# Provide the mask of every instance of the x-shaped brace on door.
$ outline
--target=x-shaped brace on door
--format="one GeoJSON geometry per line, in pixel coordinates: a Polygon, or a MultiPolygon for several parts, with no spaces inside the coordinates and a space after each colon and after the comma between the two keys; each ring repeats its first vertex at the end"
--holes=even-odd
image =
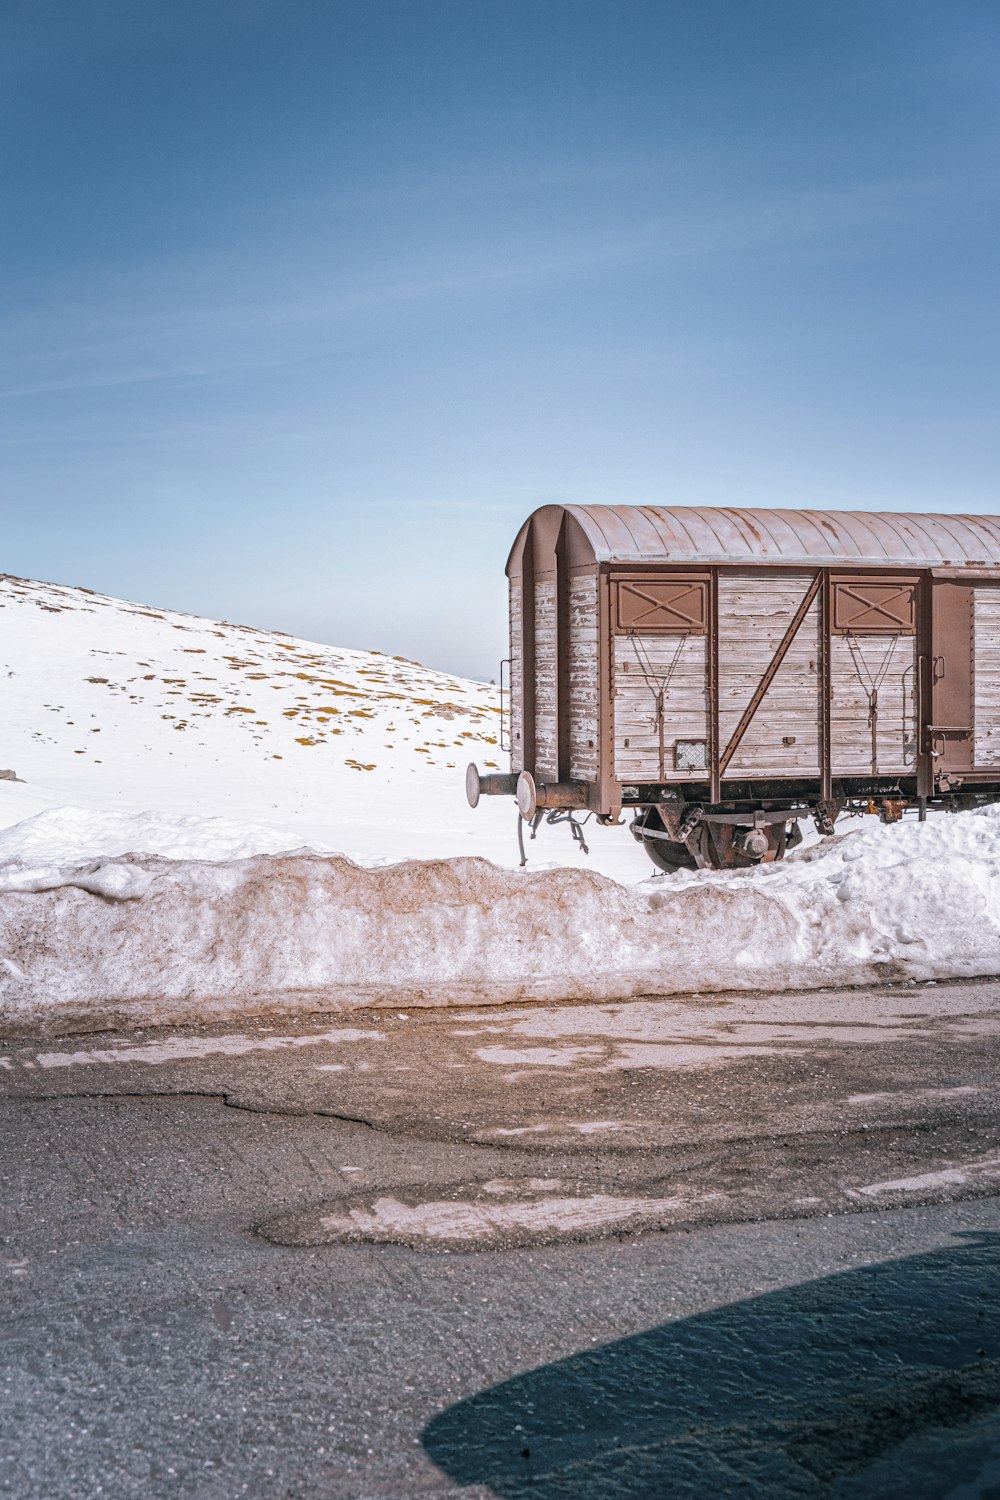
{"type": "MultiPolygon", "coordinates": [[[[908,584],[900,586],[891,594],[880,602],[857,592],[851,585],[838,582],[836,586],[838,599],[846,596],[863,606],[865,614],[883,616],[886,623],[897,629],[901,627],[909,629],[911,624],[912,598],[912,585],[908,584]],[[895,601],[906,598],[905,612],[894,613],[890,607],[895,601]]],[[[842,624],[838,621],[838,628],[856,630],[859,626],[864,627],[860,616],[856,616],[850,622],[850,626],[842,624]]]]}
{"type": "Polygon", "coordinates": [[[669,599],[659,598],[647,592],[637,583],[619,584],[620,588],[626,590],[628,594],[645,602],[649,607],[629,621],[629,629],[637,629],[653,615],[665,614],[672,617],[682,626],[700,629],[703,624],[703,585],[700,581],[684,585],[675,585],[679,591],[669,599]],[[694,612],[689,613],[680,607],[682,601],[693,595],[695,600],[694,612]]]}

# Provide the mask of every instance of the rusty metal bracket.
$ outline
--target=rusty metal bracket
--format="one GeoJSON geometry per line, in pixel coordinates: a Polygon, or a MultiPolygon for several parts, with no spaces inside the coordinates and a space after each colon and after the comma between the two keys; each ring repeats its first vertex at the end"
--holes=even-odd
{"type": "Polygon", "coordinates": [[[710,862],[707,844],[707,826],[703,817],[703,810],[699,804],[690,807],[678,827],[679,838],[686,846],[698,868],[707,868],[710,862]]]}
{"type": "Polygon", "coordinates": [[[681,841],[675,838],[670,832],[646,828],[637,818],[633,818],[629,826],[634,837],[640,841],[647,840],[658,840],[675,845],[681,841]]]}
{"type": "Polygon", "coordinates": [[[699,821],[706,823],[731,825],[735,827],[747,827],[760,828],[793,820],[803,815],[804,809],[794,809],[786,808],[778,810],[767,810],[761,809],[738,812],[701,812],[699,821]]]}
{"type": "Polygon", "coordinates": [[[778,671],[810,608],[818,595],[823,574],[818,572],[814,577],[741,718],[738,723],[720,759],[720,778],[724,775],[749,726],[778,671]]]}
{"type": "Polygon", "coordinates": [[[689,808],[683,819],[678,825],[677,832],[680,841],[687,842],[690,836],[703,820],[703,811],[700,805],[695,805],[689,808]]]}
{"type": "Polygon", "coordinates": [[[824,836],[830,836],[834,834],[836,820],[845,805],[842,798],[833,797],[817,801],[814,812],[814,820],[817,832],[824,836]]]}

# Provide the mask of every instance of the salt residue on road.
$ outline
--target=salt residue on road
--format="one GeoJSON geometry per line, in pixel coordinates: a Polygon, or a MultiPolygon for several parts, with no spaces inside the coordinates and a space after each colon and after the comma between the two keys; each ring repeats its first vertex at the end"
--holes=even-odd
{"type": "Polygon", "coordinates": [[[155,1042],[105,1048],[87,1048],[66,1052],[39,1052],[31,1062],[43,1070],[105,1064],[132,1064],[155,1065],[223,1056],[242,1056],[254,1051],[277,1051],[299,1047],[383,1039],[378,1031],[339,1028],[300,1036],[250,1036],[231,1033],[205,1037],[185,1035],[168,1037],[155,1042]]]}
{"type": "Polygon", "coordinates": [[[323,1216],[319,1228],[331,1242],[358,1240],[376,1243],[403,1243],[416,1247],[431,1246],[482,1248],[515,1236],[518,1242],[570,1237],[628,1224],[632,1220],[669,1213],[683,1205],[683,1199],[628,1198],[598,1193],[588,1197],[535,1197],[504,1203],[429,1201],[412,1206],[390,1196],[381,1196],[371,1204],[323,1216]]]}
{"type": "Polygon", "coordinates": [[[622,1196],[597,1189],[588,1191],[556,1179],[527,1179],[457,1185],[445,1196],[425,1195],[411,1188],[404,1197],[387,1194],[337,1202],[317,1210],[285,1216],[257,1226],[257,1232],[274,1243],[296,1245],[343,1243],[393,1243],[423,1250],[472,1250],[506,1248],[594,1238],[660,1227],[718,1195],[687,1191],[669,1196],[622,1196]]]}
{"type": "MultiPolygon", "coordinates": [[[[667,877],[628,887],[580,870],[516,872],[471,857],[365,869],[342,857],[298,852],[219,859],[219,820],[208,820],[205,837],[214,859],[171,858],[145,852],[92,858],[81,865],[41,856],[34,819],[22,827],[26,860],[17,856],[17,829],[8,831],[0,878],[0,1017],[7,1024],[116,1018],[172,1022],[305,1008],[566,999],[610,1001],[645,994],[800,988],[1000,973],[1000,808],[886,828],[870,825],[786,863],[749,872],[667,877]]],[[[183,849],[198,848],[196,831],[188,818],[183,849]]]]}

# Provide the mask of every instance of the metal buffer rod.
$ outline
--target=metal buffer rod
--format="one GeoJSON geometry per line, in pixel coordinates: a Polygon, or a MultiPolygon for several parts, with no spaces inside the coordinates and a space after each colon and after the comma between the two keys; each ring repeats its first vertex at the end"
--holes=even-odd
{"type": "Polygon", "coordinates": [[[538,811],[547,811],[559,809],[583,809],[587,808],[589,790],[586,783],[572,781],[559,783],[537,784],[530,772],[522,771],[516,781],[516,796],[520,815],[526,822],[531,822],[538,811]]]}
{"type": "Polygon", "coordinates": [[[470,807],[476,808],[482,795],[498,795],[515,796],[519,777],[515,774],[495,774],[481,775],[476,765],[472,762],[467,769],[465,777],[466,796],[470,807]]]}

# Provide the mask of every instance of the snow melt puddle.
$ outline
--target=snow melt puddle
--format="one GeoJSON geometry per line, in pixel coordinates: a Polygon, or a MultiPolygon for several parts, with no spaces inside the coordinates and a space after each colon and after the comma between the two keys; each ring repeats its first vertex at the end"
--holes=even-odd
{"type": "Polygon", "coordinates": [[[126,1063],[157,1064],[189,1059],[197,1059],[219,1054],[240,1055],[254,1051],[267,1051],[321,1044],[385,1039],[381,1032],[343,1028],[304,1036],[278,1036],[256,1037],[237,1035],[200,1038],[177,1036],[146,1044],[120,1046],[108,1049],[89,1049],[72,1052],[37,1053],[36,1064],[45,1069],[91,1064],[126,1063]]]}
{"type": "Polygon", "coordinates": [[[938,1187],[967,1185],[971,1180],[984,1175],[993,1175],[1000,1166],[1000,1158],[994,1157],[965,1164],[957,1168],[949,1168],[908,1178],[885,1181],[852,1190],[852,1196],[874,1197],[889,1192],[915,1192],[932,1191],[938,1187]]]}

